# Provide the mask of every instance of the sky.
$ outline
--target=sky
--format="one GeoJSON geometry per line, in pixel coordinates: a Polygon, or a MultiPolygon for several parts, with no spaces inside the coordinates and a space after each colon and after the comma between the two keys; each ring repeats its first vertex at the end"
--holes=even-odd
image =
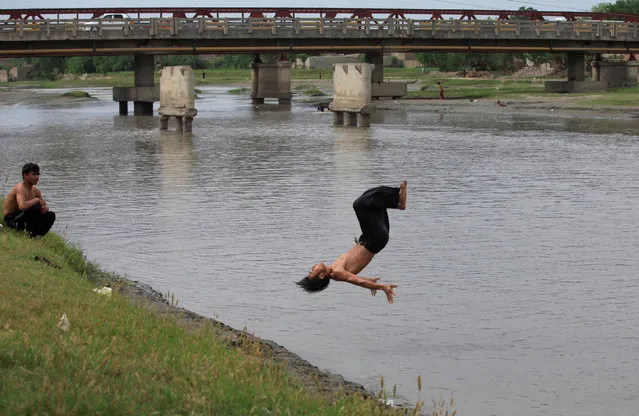
{"type": "Polygon", "coordinates": [[[590,11],[593,6],[600,3],[612,3],[616,1],[572,0],[555,1],[551,0],[460,0],[398,0],[394,1],[382,0],[309,0],[303,2],[290,0],[257,0],[223,1],[219,2],[208,0],[163,0],[155,1],[133,0],[112,0],[107,2],[95,0],[24,0],[17,2],[13,0],[0,0],[0,9],[49,8],[74,8],[137,7],[307,7],[330,8],[384,8],[425,9],[476,9],[483,10],[487,9],[516,10],[523,6],[545,11],[590,11]]]}

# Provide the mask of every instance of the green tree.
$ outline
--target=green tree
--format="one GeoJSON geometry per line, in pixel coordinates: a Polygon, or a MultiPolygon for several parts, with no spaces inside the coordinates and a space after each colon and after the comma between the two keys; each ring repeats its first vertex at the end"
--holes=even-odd
{"type": "Polygon", "coordinates": [[[42,57],[40,58],[32,58],[29,63],[31,63],[34,67],[30,73],[28,78],[35,79],[42,79],[53,80],[60,74],[64,72],[65,64],[65,58],[61,57],[42,57]]]}
{"type": "Polygon", "coordinates": [[[92,59],[96,72],[104,74],[110,72],[130,71],[134,70],[133,57],[131,56],[96,56],[92,58],[92,59]]]}
{"type": "Polygon", "coordinates": [[[206,62],[201,59],[199,55],[168,55],[166,56],[158,56],[155,60],[157,65],[161,67],[168,66],[189,66],[195,69],[206,69],[206,62]]]}
{"type": "Polygon", "coordinates": [[[82,57],[71,57],[66,60],[65,67],[65,73],[76,74],[92,73],[96,72],[95,66],[91,57],[84,56],[82,57]]]}
{"type": "Polygon", "coordinates": [[[592,12],[611,13],[639,13],[639,0],[618,0],[614,3],[600,3],[592,7],[592,12]]]}

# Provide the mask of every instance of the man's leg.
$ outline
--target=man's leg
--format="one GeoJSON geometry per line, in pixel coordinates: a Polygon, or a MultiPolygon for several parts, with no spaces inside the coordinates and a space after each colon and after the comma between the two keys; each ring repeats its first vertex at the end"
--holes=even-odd
{"type": "Polygon", "coordinates": [[[26,231],[32,236],[44,236],[51,228],[55,220],[55,213],[50,211],[43,214],[40,211],[40,205],[38,204],[27,210],[25,215],[26,231]]]}
{"type": "Polygon", "coordinates": [[[377,253],[383,249],[388,242],[390,229],[387,208],[405,209],[406,201],[406,183],[404,180],[399,188],[383,186],[368,190],[353,202],[353,206],[362,230],[362,234],[358,242],[373,253],[377,253]]]}

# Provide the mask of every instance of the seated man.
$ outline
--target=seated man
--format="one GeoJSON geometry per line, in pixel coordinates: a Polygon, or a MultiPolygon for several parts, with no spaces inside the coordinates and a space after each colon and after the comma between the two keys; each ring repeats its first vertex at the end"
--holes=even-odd
{"type": "Polygon", "coordinates": [[[23,166],[22,171],[23,181],[15,185],[9,193],[4,203],[3,208],[4,222],[7,227],[19,230],[26,230],[31,237],[40,236],[44,236],[51,228],[55,220],[55,213],[50,211],[42,196],[41,191],[35,186],[38,182],[40,173],[38,164],[28,163],[23,166]]]}
{"type": "Polygon", "coordinates": [[[386,208],[393,208],[404,210],[406,206],[407,186],[406,181],[402,181],[399,188],[383,186],[368,190],[353,202],[353,206],[362,230],[362,234],[354,247],[340,256],[330,267],[322,263],[315,264],[306,277],[296,283],[308,292],[319,292],[327,287],[331,279],[351,283],[371,290],[374,296],[378,290],[384,290],[389,304],[394,302],[396,284],[380,284],[376,282],[381,278],[366,278],[358,275],[370,262],[387,244],[389,237],[389,221],[386,208]]]}

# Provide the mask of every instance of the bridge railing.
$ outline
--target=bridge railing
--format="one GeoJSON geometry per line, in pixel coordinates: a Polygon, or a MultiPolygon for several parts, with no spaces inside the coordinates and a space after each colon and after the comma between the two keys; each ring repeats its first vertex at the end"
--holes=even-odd
{"type": "Polygon", "coordinates": [[[41,40],[54,37],[59,41],[65,32],[69,38],[116,38],[120,36],[153,37],[205,36],[212,33],[223,36],[287,36],[332,37],[336,36],[371,37],[441,37],[530,39],[539,38],[577,39],[585,37],[635,40],[639,38],[639,24],[616,21],[552,21],[508,20],[421,20],[389,18],[385,19],[357,18],[350,19],[308,18],[201,18],[148,18],[101,20],[68,18],[59,18],[36,20],[0,20],[0,41],[22,40],[26,37],[41,40]]]}

